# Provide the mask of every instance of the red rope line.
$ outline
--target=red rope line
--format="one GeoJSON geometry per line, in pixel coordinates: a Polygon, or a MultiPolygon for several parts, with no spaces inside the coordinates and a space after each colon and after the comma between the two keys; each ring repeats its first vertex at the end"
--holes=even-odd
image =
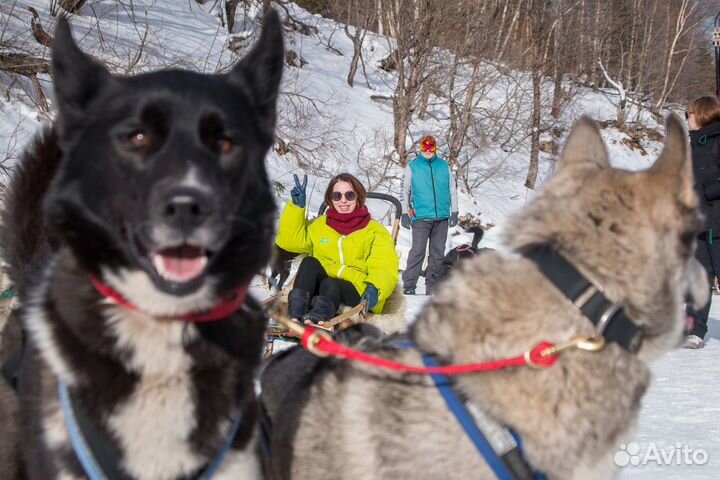
{"type": "Polygon", "coordinates": [[[479,362],[432,367],[421,367],[394,361],[354,349],[336,342],[328,337],[320,335],[313,335],[317,332],[312,328],[306,328],[301,338],[302,346],[310,351],[318,351],[326,355],[338,357],[367,364],[394,371],[424,374],[436,374],[455,375],[486,371],[498,370],[510,367],[531,365],[543,367],[553,365],[557,359],[557,352],[547,350],[555,346],[550,342],[544,341],[539,343],[529,351],[518,356],[483,362],[479,362]]]}

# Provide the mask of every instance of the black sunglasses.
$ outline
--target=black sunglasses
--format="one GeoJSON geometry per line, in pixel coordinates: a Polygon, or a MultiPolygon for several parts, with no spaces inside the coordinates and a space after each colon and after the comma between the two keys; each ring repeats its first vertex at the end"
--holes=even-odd
{"type": "MultiPolygon", "coordinates": [[[[345,199],[348,201],[352,201],[356,199],[356,193],[353,191],[348,191],[344,193],[345,199]]],[[[331,197],[333,201],[339,201],[343,198],[343,193],[341,192],[332,192],[331,197]]]]}
{"type": "Polygon", "coordinates": [[[689,119],[689,115],[693,114],[692,113],[687,111],[685,111],[685,119],[687,120],[689,119]]]}

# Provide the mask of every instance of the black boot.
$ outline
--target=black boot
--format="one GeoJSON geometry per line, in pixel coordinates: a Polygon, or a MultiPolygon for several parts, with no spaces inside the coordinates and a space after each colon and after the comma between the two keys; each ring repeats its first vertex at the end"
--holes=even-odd
{"type": "Polygon", "coordinates": [[[310,320],[314,323],[317,323],[321,321],[325,321],[335,316],[337,309],[337,307],[329,297],[321,295],[314,297],[312,309],[304,315],[303,320],[310,320]]]}
{"type": "Polygon", "coordinates": [[[295,288],[288,293],[288,315],[292,318],[299,320],[301,320],[308,310],[309,306],[309,292],[302,289],[295,288]]]}

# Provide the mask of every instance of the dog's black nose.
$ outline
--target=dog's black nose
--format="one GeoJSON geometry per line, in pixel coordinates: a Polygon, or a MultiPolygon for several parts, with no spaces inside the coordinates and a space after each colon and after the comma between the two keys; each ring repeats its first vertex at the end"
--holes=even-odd
{"type": "Polygon", "coordinates": [[[199,226],[209,218],[213,212],[211,200],[202,192],[194,190],[183,189],[173,192],[167,196],[161,212],[163,219],[168,225],[177,229],[185,233],[189,233],[199,226]]]}

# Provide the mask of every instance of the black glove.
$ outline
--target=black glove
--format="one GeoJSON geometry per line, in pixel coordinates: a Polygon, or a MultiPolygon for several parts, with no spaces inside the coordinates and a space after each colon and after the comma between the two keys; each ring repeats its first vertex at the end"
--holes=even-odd
{"type": "Polygon", "coordinates": [[[401,224],[403,228],[410,229],[411,227],[411,223],[409,215],[407,213],[403,213],[401,217],[401,224]]]}
{"type": "Polygon", "coordinates": [[[306,204],[306,195],[307,175],[304,175],[303,183],[300,184],[298,176],[295,174],[293,174],[295,185],[291,190],[290,194],[292,202],[299,207],[304,208],[306,204]]]}
{"type": "Polygon", "coordinates": [[[449,219],[449,227],[455,227],[458,223],[458,213],[457,211],[455,212],[451,212],[451,215],[449,219]]]}

